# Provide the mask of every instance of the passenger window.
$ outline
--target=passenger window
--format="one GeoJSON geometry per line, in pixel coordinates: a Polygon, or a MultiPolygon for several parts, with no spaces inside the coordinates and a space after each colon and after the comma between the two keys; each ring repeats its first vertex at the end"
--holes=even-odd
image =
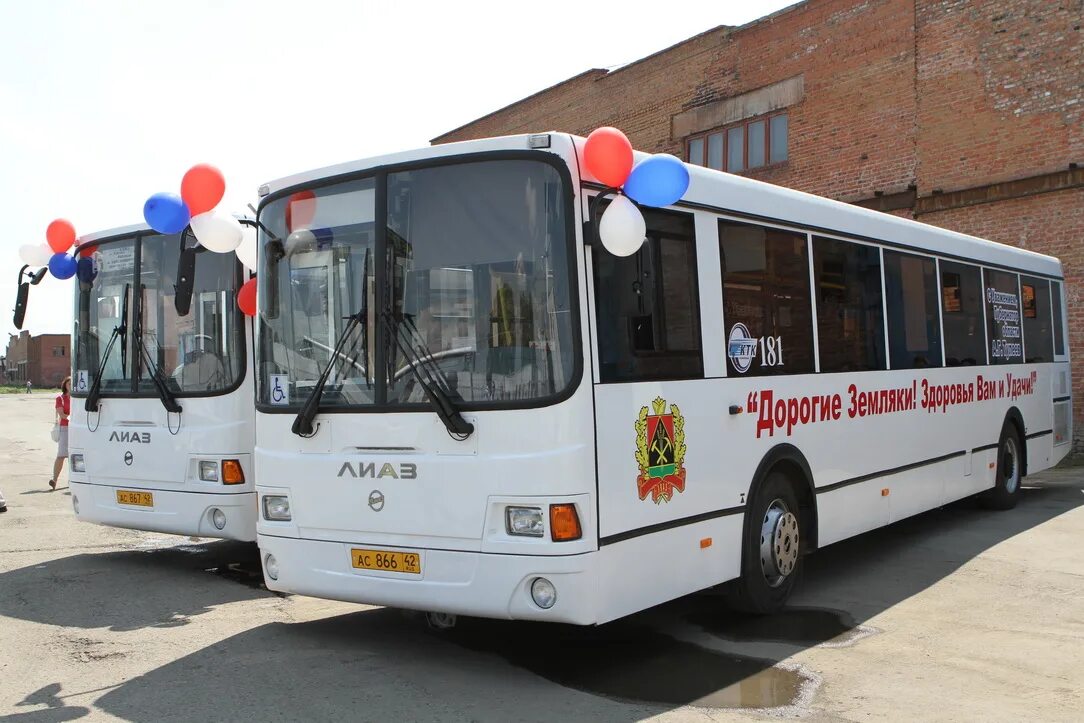
{"type": "Polygon", "coordinates": [[[937,294],[936,265],[934,259],[885,250],[884,255],[886,304],[888,321],[890,365],[892,369],[910,369],[942,366],[940,323],[937,294]]]}
{"type": "Polygon", "coordinates": [[[985,338],[981,273],[978,267],[950,262],[940,261],[944,343],[947,367],[986,364],[985,338]]]}
{"type": "Polygon", "coordinates": [[[1019,280],[1016,274],[985,269],[983,271],[986,306],[987,327],[989,340],[989,364],[1010,364],[1023,362],[1023,357],[1019,295],[1019,280]]]}
{"type": "Polygon", "coordinates": [[[1065,356],[1062,307],[1062,291],[1060,282],[1050,282],[1053,314],[1053,334],[1054,352],[1055,356],[1065,356]]]}
{"type": "Polygon", "coordinates": [[[1021,276],[1022,323],[1024,338],[1024,350],[1027,362],[1032,363],[1053,361],[1053,335],[1050,299],[1050,283],[1045,280],[1021,276]]]}
{"type": "Polygon", "coordinates": [[[818,331],[821,372],[839,372],[886,369],[886,363],[879,247],[818,237],[814,237],[813,244],[815,281],[817,293],[818,331]]]}
{"type": "Polygon", "coordinates": [[[600,377],[602,383],[697,378],[703,377],[694,223],[691,215],[643,208],[647,231],[646,241],[638,252],[628,257],[618,257],[601,249],[594,255],[594,273],[600,377]]]}
{"type": "Polygon", "coordinates": [[[806,234],[755,225],[719,220],[719,236],[725,323],[727,327],[727,374],[756,376],[809,373],[814,371],[813,337],[807,242],[806,234]]]}

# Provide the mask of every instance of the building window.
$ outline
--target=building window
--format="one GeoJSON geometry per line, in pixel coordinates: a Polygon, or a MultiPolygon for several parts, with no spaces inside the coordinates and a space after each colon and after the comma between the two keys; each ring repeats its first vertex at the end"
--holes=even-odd
{"type": "Polygon", "coordinates": [[[65,348],[61,346],[62,347],[54,347],[52,356],[56,357],[62,357],[66,355],[65,348]]]}
{"type": "Polygon", "coordinates": [[[736,173],[786,161],[788,157],[788,118],[786,112],[769,116],[760,116],[689,138],[686,145],[688,163],[736,173]]]}

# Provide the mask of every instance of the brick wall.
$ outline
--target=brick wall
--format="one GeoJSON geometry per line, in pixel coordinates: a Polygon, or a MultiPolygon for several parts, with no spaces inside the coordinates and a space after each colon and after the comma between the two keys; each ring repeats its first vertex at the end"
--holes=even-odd
{"type": "MultiPolygon", "coordinates": [[[[683,155],[689,117],[710,117],[709,109],[737,101],[794,78],[800,79],[802,92],[787,108],[790,134],[788,162],[746,173],[754,178],[876,208],[989,239],[1059,256],[1065,265],[1075,396],[1084,400],[1084,315],[1075,308],[1084,298],[1084,171],[1069,169],[1084,162],[1084,0],[809,0],[739,28],[718,27],[616,71],[592,70],[434,139],[436,143],[506,134],[558,130],[585,135],[602,124],[622,128],[638,150],[683,155]]],[[[1084,447],[1084,403],[1076,403],[1077,448],[1084,447]]]]}

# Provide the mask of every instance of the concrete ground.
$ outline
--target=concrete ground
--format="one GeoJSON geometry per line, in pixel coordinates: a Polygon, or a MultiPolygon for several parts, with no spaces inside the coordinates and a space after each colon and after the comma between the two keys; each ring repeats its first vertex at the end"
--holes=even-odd
{"type": "Polygon", "coordinates": [[[470,620],[451,632],[430,632],[419,618],[396,611],[267,593],[252,574],[258,559],[252,546],[103,528],[75,522],[64,481],[56,493],[46,490],[54,447],[49,438],[51,396],[0,397],[0,485],[11,509],[0,517],[0,718],[6,721],[126,720],[617,721],[648,719],[693,721],[756,720],[795,716],[809,720],[1081,720],[1084,712],[1084,468],[1059,469],[1030,479],[1018,509],[998,514],[962,502],[825,549],[808,559],[805,578],[792,610],[776,618],[744,619],[725,614],[713,595],[696,595],[596,629],[470,620]]]}

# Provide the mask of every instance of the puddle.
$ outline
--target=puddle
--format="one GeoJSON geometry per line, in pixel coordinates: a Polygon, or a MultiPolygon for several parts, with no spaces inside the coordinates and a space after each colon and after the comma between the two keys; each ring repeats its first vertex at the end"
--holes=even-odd
{"type": "Polygon", "coordinates": [[[769,661],[725,655],[660,634],[644,627],[614,623],[594,629],[541,623],[517,623],[461,620],[459,627],[445,634],[449,640],[473,650],[495,654],[515,665],[565,687],[621,701],[720,708],[779,708],[795,705],[803,695],[803,688],[816,684],[812,677],[795,666],[773,666],[769,661]]]}
{"type": "Polygon", "coordinates": [[[737,642],[779,642],[807,646],[836,647],[847,647],[866,637],[879,632],[876,628],[856,623],[852,617],[843,611],[819,608],[787,608],[773,615],[758,616],[729,612],[698,613],[688,616],[688,621],[715,635],[737,642]]]}

